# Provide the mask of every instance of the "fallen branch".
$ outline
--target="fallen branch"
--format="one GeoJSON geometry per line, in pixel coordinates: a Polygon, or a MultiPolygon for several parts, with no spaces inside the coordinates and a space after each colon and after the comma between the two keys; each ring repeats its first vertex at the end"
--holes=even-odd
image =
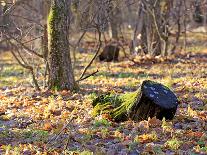
{"type": "MultiPolygon", "coordinates": [[[[46,147],[48,145],[53,141],[57,140],[57,139],[68,126],[75,118],[74,115],[73,117],[68,120],[68,121],[59,132],[58,134],[54,136],[47,142],[46,147]]],[[[73,113],[73,112],[72,111],[72,113],[73,113]]]]}

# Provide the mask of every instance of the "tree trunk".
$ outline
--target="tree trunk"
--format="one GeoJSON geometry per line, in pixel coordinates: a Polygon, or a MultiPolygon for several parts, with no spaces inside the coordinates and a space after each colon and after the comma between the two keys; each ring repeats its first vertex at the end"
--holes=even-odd
{"type": "Polygon", "coordinates": [[[147,38],[145,25],[146,13],[142,10],[145,8],[143,8],[144,6],[140,3],[137,14],[138,14],[137,16],[135,29],[133,35],[131,44],[130,51],[131,54],[136,53],[142,50],[147,54],[147,38]]]}
{"type": "Polygon", "coordinates": [[[47,24],[47,19],[50,9],[50,4],[51,6],[50,0],[46,0],[42,1],[40,8],[43,22],[42,24],[45,25],[47,24]]]}
{"type": "Polygon", "coordinates": [[[2,26],[3,20],[2,22],[3,12],[3,5],[0,5],[0,22],[2,26]]]}
{"type": "Polygon", "coordinates": [[[118,40],[118,36],[119,32],[118,31],[121,18],[120,20],[120,14],[121,14],[120,10],[116,5],[115,8],[113,6],[113,10],[109,10],[111,11],[109,17],[110,27],[109,31],[110,29],[110,37],[115,40],[118,40]]]}
{"type": "Polygon", "coordinates": [[[118,38],[118,25],[116,21],[115,22],[113,18],[111,21],[110,19],[110,32],[111,30],[110,34],[110,38],[114,39],[115,40],[119,39],[118,38]]]}
{"type": "Polygon", "coordinates": [[[193,18],[196,23],[203,23],[203,18],[204,20],[203,15],[201,8],[201,1],[198,1],[198,0],[194,2],[194,11],[193,18]]]}
{"type": "Polygon", "coordinates": [[[11,27],[11,23],[9,14],[7,13],[6,12],[9,7],[7,3],[3,6],[1,6],[2,8],[2,13],[3,13],[1,17],[2,17],[2,23],[1,24],[7,29],[11,27]]]}
{"type": "Polygon", "coordinates": [[[132,41],[131,53],[136,52],[142,51],[146,54],[149,54],[153,56],[161,55],[166,55],[166,53],[168,46],[168,21],[170,6],[170,1],[168,0],[164,1],[158,0],[153,0],[149,1],[144,1],[140,2],[138,10],[137,24],[136,25],[132,41]]]}
{"type": "Polygon", "coordinates": [[[143,27],[147,29],[146,31],[147,33],[147,39],[148,43],[147,46],[148,50],[148,54],[153,55],[151,56],[156,56],[161,54],[161,39],[159,35],[160,31],[161,24],[160,7],[160,0],[152,0],[147,3],[149,4],[145,4],[145,8],[146,7],[148,11],[147,12],[147,17],[145,23],[146,27],[143,27]]]}
{"type": "Polygon", "coordinates": [[[61,89],[72,90],[77,89],[78,87],[75,81],[73,72],[72,67],[69,48],[69,37],[68,39],[70,24],[70,8],[71,2],[72,1],[68,0],[66,2],[63,0],[52,0],[50,12],[48,19],[48,37],[49,59],[50,72],[49,79],[49,88],[52,89],[58,89],[63,90],[61,89]]]}
{"type": "Polygon", "coordinates": [[[172,120],[176,112],[178,104],[178,100],[174,93],[168,88],[165,86],[161,84],[151,81],[147,80],[142,83],[142,85],[138,91],[138,94],[133,104],[132,102],[131,108],[128,113],[130,118],[133,120],[138,121],[145,119],[145,120],[149,118],[150,117],[155,117],[161,120],[162,120],[164,116],[167,120],[168,119],[172,120]]]}

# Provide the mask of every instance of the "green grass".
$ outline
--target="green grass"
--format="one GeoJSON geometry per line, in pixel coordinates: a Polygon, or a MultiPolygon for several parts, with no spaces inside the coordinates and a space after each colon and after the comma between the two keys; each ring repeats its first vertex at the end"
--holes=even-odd
{"type": "Polygon", "coordinates": [[[175,150],[179,149],[180,145],[181,147],[182,141],[180,141],[176,138],[171,138],[173,139],[168,139],[170,140],[166,141],[165,145],[170,148],[170,149],[175,150]]]}
{"type": "Polygon", "coordinates": [[[103,119],[99,119],[101,120],[95,120],[94,122],[94,126],[97,127],[103,126],[107,127],[111,126],[111,122],[107,121],[109,120],[103,119]]]}
{"type": "Polygon", "coordinates": [[[22,83],[26,81],[24,80],[29,78],[28,75],[29,73],[20,66],[16,64],[12,65],[5,65],[0,73],[0,87],[5,86],[13,86],[19,83],[22,83]]]}

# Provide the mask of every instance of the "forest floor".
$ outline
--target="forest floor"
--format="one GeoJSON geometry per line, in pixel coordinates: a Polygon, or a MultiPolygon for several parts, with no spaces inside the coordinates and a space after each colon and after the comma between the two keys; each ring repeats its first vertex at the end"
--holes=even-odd
{"type": "MultiPolygon", "coordinates": [[[[76,93],[65,91],[43,91],[39,92],[35,91],[31,85],[31,78],[28,73],[18,65],[9,52],[2,52],[0,55],[0,154],[22,154],[26,155],[33,154],[81,154],[88,155],[93,154],[98,155],[104,154],[113,155],[118,154],[123,155],[128,154],[132,155],[141,154],[207,154],[207,49],[206,38],[200,40],[202,41],[192,42],[188,46],[186,52],[180,52],[175,56],[164,61],[160,58],[154,59],[137,57],[137,65],[125,59],[115,63],[100,62],[95,61],[88,71],[90,73],[99,70],[97,74],[79,83],[80,87],[80,91],[76,93]],[[92,110],[92,97],[96,94],[101,94],[105,92],[120,93],[135,91],[141,83],[141,82],[147,79],[153,80],[168,86],[176,94],[180,101],[175,117],[172,121],[158,120],[154,118],[138,122],[128,121],[120,123],[116,123],[112,121],[104,114],[94,118],[91,114],[92,110]]],[[[77,55],[77,63],[75,73],[77,78],[82,73],[80,72],[93,56],[91,53],[83,53],[77,55]]],[[[40,75],[39,80],[42,80],[40,75]]]]}

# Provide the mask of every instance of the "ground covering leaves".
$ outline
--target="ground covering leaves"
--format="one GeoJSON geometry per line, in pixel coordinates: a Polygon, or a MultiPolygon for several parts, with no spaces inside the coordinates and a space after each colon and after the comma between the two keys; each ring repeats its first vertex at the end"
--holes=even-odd
{"type": "MultiPolygon", "coordinates": [[[[35,91],[32,86],[31,78],[26,70],[22,69],[15,61],[9,52],[1,53],[0,58],[0,144],[0,154],[85,154],[115,154],[167,154],[207,154],[207,50],[204,48],[193,48],[193,44],[184,52],[180,52],[172,58],[165,59],[159,58],[153,59],[149,57],[137,57],[137,64],[127,60],[123,60],[115,63],[101,63],[97,61],[93,64],[88,72],[99,70],[97,74],[79,83],[81,90],[77,93],[66,91],[50,91],[44,90],[40,92],[35,91]],[[154,80],[162,83],[175,92],[179,99],[180,103],[175,117],[172,121],[160,120],[153,118],[139,122],[128,121],[120,123],[116,123],[110,119],[108,115],[104,114],[93,117],[92,110],[92,98],[96,95],[109,92],[118,94],[135,91],[141,83],[141,82],[147,79],[154,80]]],[[[83,53],[78,55],[75,73],[77,77],[92,56],[92,53],[83,53]]]]}

